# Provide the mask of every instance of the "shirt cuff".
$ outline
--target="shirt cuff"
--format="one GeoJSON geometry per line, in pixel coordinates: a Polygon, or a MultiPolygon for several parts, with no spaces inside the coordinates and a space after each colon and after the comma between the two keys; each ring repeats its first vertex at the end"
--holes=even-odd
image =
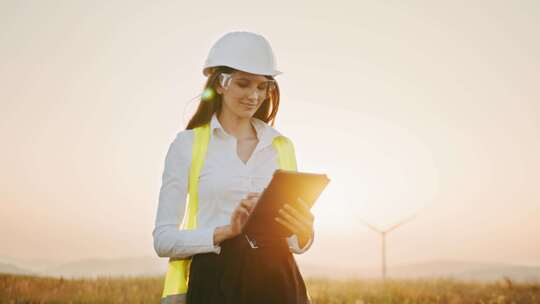
{"type": "Polygon", "coordinates": [[[313,232],[306,245],[302,248],[299,247],[298,238],[296,234],[294,234],[287,238],[289,245],[290,250],[294,253],[300,254],[306,252],[311,246],[313,242],[314,236],[314,232],[313,232]]]}
{"type": "Polygon", "coordinates": [[[217,245],[214,245],[214,232],[216,227],[211,227],[209,228],[198,228],[202,230],[201,232],[203,237],[205,247],[208,249],[204,251],[207,252],[212,252],[218,254],[220,254],[221,250],[221,246],[217,245]]]}

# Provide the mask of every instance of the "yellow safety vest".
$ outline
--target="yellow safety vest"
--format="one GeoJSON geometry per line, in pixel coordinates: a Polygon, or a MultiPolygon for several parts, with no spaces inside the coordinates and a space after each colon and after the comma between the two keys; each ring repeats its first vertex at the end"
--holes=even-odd
{"type": "MultiPolygon", "coordinates": [[[[194,128],[194,142],[192,148],[192,159],[189,173],[188,194],[189,198],[187,209],[183,219],[181,229],[191,230],[197,228],[198,196],[198,188],[199,176],[205,160],[210,136],[210,124],[208,123],[200,127],[194,128]]],[[[189,271],[191,258],[185,259],[178,259],[170,258],[161,300],[161,304],[172,304],[185,303],[186,296],[188,285],[189,271]]],[[[297,171],[297,166],[294,148],[291,141],[286,137],[282,136],[278,136],[273,139],[272,145],[277,150],[280,169],[297,171]]]]}

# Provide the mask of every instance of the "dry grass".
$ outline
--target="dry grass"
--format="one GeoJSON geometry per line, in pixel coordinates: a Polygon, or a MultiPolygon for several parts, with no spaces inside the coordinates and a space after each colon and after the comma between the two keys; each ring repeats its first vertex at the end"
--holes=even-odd
{"type": "MultiPolygon", "coordinates": [[[[540,303],[540,284],[520,284],[514,283],[507,279],[496,283],[485,284],[450,280],[391,280],[384,284],[376,280],[357,280],[341,281],[322,279],[307,279],[307,284],[314,304],[346,303],[359,304],[398,303],[402,304],[425,303],[446,303],[450,304],[467,303],[497,304],[508,303],[540,303]]],[[[59,303],[158,303],[163,285],[163,278],[109,278],[105,277],[96,279],[63,279],[0,274],[0,303],[59,303]]]]}
{"type": "Polygon", "coordinates": [[[307,281],[314,304],[341,303],[367,304],[390,303],[411,304],[416,303],[446,303],[450,304],[473,303],[491,304],[514,303],[540,303],[540,284],[515,284],[509,280],[493,283],[484,283],[464,282],[447,279],[389,280],[384,284],[376,280],[360,280],[342,281],[315,279],[307,281]]]}

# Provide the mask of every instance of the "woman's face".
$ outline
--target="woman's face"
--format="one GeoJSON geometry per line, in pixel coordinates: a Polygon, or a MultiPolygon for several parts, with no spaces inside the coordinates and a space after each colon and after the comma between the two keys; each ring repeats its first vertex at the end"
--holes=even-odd
{"type": "Polygon", "coordinates": [[[223,110],[230,112],[238,117],[249,118],[253,116],[266,98],[272,81],[261,75],[253,74],[241,71],[236,71],[230,74],[231,76],[230,82],[226,88],[222,87],[220,82],[218,82],[216,90],[222,97],[223,110]]]}

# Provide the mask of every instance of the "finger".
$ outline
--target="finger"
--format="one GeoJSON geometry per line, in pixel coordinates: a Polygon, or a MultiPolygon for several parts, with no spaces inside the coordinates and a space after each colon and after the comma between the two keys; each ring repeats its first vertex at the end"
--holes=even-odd
{"type": "Polygon", "coordinates": [[[283,226],[287,228],[291,233],[296,234],[298,233],[297,228],[288,222],[279,217],[275,217],[274,219],[283,226]]]}
{"type": "Polygon", "coordinates": [[[310,207],[309,206],[303,199],[299,197],[297,200],[297,202],[298,206],[303,210],[301,211],[306,211],[306,212],[310,211],[310,207]]]}
{"type": "Polygon", "coordinates": [[[311,224],[313,221],[313,216],[309,210],[306,212],[301,212],[296,209],[288,204],[285,204],[284,206],[284,210],[285,210],[291,214],[295,217],[309,224],[311,224]]]}
{"type": "Polygon", "coordinates": [[[246,208],[242,206],[240,206],[236,208],[234,212],[235,213],[239,215],[243,215],[248,216],[249,214],[249,210],[246,208]]]}
{"type": "Polygon", "coordinates": [[[301,227],[294,223],[292,223],[280,216],[276,218],[275,219],[275,220],[285,227],[291,232],[299,236],[300,235],[309,235],[311,230],[301,227]]]}
{"type": "Polygon", "coordinates": [[[260,197],[252,197],[249,199],[247,200],[249,201],[251,205],[255,205],[257,202],[259,198],[260,197]]]}
{"type": "Polygon", "coordinates": [[[240,210],[236,212],[235,213],[232,218],[231,221],[237,227],[242,227],[243,223],[244,223],[248,216],[247,214],[240,210]]]}
{"type": "Polygon", "coordinates": [[[309,218],[312,219],[314,218],[313,214],[311,213],[309,205],[303,199],[299,198],[298,197],[296,206],[298,206],[300,210],[299,211],[309,218]]]}
{"type": "Polygon", "coordinates": [[[308,223],[312,222],[312,216],[310,212],[311,211],[300,211],[294,207],[288,204],[285,204],[283,208],[286,211],[292,215],[300,220],[304,221],[308,223]]]}
{"type": "Polygon", "coordinates": [[[242,199],[239,206],[242,207],[246,208],[247,210],[251,210],[253,207],[255,203],[254,201],[245,199],[243,201],[242,199]]]}
{"type": "Polygon", "coordinates": [[[295,218],[295,217],[286,211],[287,210],[280,209],[279,213],[281,217],[291,224],[291,225],[296,227],[298,231],[304,231],[302,232],[308,231],[308,230],[311,226],[311,224],[300,219],[295,218]]]}
{"type": "Polygon", "coordinates": [[[300,206],[302,206],[305,211],[304,214],[309,218],[312,220],[314,219],[314,216],[311,211],[311,208],[306,201],[305,202],[302,198],[298,198],[298,202],[300,206]]]}
{"type": "Polygon", "coordinates": [[[260,196],[260,193],[258,192],[249,192],[246,196],[247,199],[249,199],[260,196]]]}
{"type": "Polygon", "coordinates": [[[244,213],[248,215],[249,215],[250,211],[250,209],[242,206],[239,208],[242,212],[243,213],[244,213]]]}

